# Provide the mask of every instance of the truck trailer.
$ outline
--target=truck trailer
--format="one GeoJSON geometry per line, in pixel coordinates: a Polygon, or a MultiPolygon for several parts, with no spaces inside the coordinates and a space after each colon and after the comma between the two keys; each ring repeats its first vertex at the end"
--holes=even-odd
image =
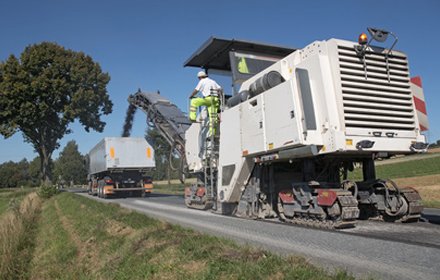
{"type": "MultiPolygon", "coordinates": [[[[232,96],[221,92],[212,92],[220,101],[216,133],[210,136],[207,113],[202,110],[196,123],[192,123],[167,99],[158,94],[139,91],[128,98],[130,105],[147,113],[149,123],[153,123],[181,156],[187,171],[197,176],[198,182],[185,190],[185,202],[188,207],[199,209],[211,209],[219,213],[258,219],[277,217],[282,221],[315,227],[338,228],[354,226],[357,219],[373,219],[391,222],[409,222],[418,220],[422,211],[421,198],[415,189],[398,187],[393,181],[376,177],[374,161],[394,156],[426,152],[427,143],[422,131],[428,128],[427,119],[419,117],[406,53],[394,49],[398,38],[391,32],[375,28],[368,28],[370,38],[363,32],[357,41],[334,39],[313,42],[304,48],[291,48],[238,40],[211,38],[204,44],[185,62],[184,66],[202,68],[210,75],[215,73],[228,74],[232,79],[232,96]],[[357,168],[361,169],[362,179],[350,175],[357,168]]],[[[421,88],[417,86],[417,95],[424,97],[421,88]]]]}
{"type": "Polygon", "coordinates": [[[121,195],[134,195],[143,197],[152,192],[153,187],[152,178],[145,174],[155,168],[154,154],[154,150],[144,138],[118,137],[106,137],[95,146],[88,154],[89,160],[89,175],[88,173],[89,184],[88,193],[103,198],[115,197],[121,195]]]}

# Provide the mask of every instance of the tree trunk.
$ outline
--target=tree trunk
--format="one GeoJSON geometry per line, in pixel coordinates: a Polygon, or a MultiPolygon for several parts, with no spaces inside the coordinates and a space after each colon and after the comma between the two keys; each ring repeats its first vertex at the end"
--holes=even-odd
{"type": "Polygon", "coordinates": [[[48,152],[46,147],[42,145],[40,147],[38,152],[40,157],[40,164],[41,162],[40,169],[42,177],[42,184],[46,185],[47,186],[51,185],[51,178],[50,161],[51,153],[48,152]]]}
{"type": "Polygon", "coordinates": [[[168,185],[172,184],[171,183],[171,169],[169,165],[168,164],[167,171],[167,175],[168,185]]]}

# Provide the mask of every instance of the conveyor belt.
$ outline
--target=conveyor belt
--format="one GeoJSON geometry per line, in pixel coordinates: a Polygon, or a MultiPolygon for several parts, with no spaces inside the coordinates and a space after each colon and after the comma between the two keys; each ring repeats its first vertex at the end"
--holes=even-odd
{"type": "MultiPolygon", "coordinates": [[[[191,123],[187,116],[175,105],[158,93],[146,93],[138,91],[137,93],[129,96],[128,100],[130,105],[140,109],[147,115],[149,122],[153,123],[154,125],[165,139],[169,142],[171,146],[176,148],[182,156],[184,154],[185,140],[185,132],[190,127],[191,123]]],[[[127,134],[125,128],[123,133],[127,134]]]]}

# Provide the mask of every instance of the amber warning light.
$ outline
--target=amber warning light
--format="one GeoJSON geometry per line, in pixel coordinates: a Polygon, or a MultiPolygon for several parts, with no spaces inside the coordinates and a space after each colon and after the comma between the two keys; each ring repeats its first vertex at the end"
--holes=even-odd
{"type": "Polygon", "coordinates": [[[367,35],[364,33],[363,33],[359,35],[358,41],[360,45],[365,45],[367,43],[368,39],[367,35]]]}

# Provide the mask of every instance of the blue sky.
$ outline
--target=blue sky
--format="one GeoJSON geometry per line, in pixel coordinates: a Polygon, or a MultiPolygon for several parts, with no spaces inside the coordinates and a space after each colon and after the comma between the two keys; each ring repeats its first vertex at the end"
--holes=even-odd
{"type": "MultiPolygon", "coordinates": [[[[411,76],[422,76],[430,124],[429,141],[433,142],[440,138],[440,70],[439,47],[440,1],[297,1],[165,1],[132,1],[53,0],[25,1],[21,0],[9,1],[0,1],[0,60],[4,61],[10,54],[19,55],[27,45],[47,41],[51,41],[77,51],[83,51],[93,57],[112,78],[108,86],[108,92],[114,104],[113,113],[103,119],[107,124],[103,133],[88,133],[78,124],[72,124],[73,133],[65,136],[61,141],[61,150],[68,141],[74,139],[78,144],[81,153],[85,154],[104,136],[120,136],[127,106],[127,96],[140,88],[146,91],[160,91],[184,111],[188,109],[188,96],[195,86],[197,68],[183,68],[183,63],[197,48],[211,36],[251,40],[301,48],[314,41],[335,38],[353,40],[369,26],[381,27],[392,31],[400,38],[396,48],[405,52],[409,56],[411,76]]],[[[30,144],[24,143],[20,132],[5,141],[0,135],[0,163],[9,160],[17,161],[26,158],[31,159],[36,156],[30,144]]],[[[143,136],[145,128],[145,115],[138,111],[132,133],[133,136],[143,136]]],[[[54,153],[54,159],[58,156],[59,150],[54,153]]]]}

